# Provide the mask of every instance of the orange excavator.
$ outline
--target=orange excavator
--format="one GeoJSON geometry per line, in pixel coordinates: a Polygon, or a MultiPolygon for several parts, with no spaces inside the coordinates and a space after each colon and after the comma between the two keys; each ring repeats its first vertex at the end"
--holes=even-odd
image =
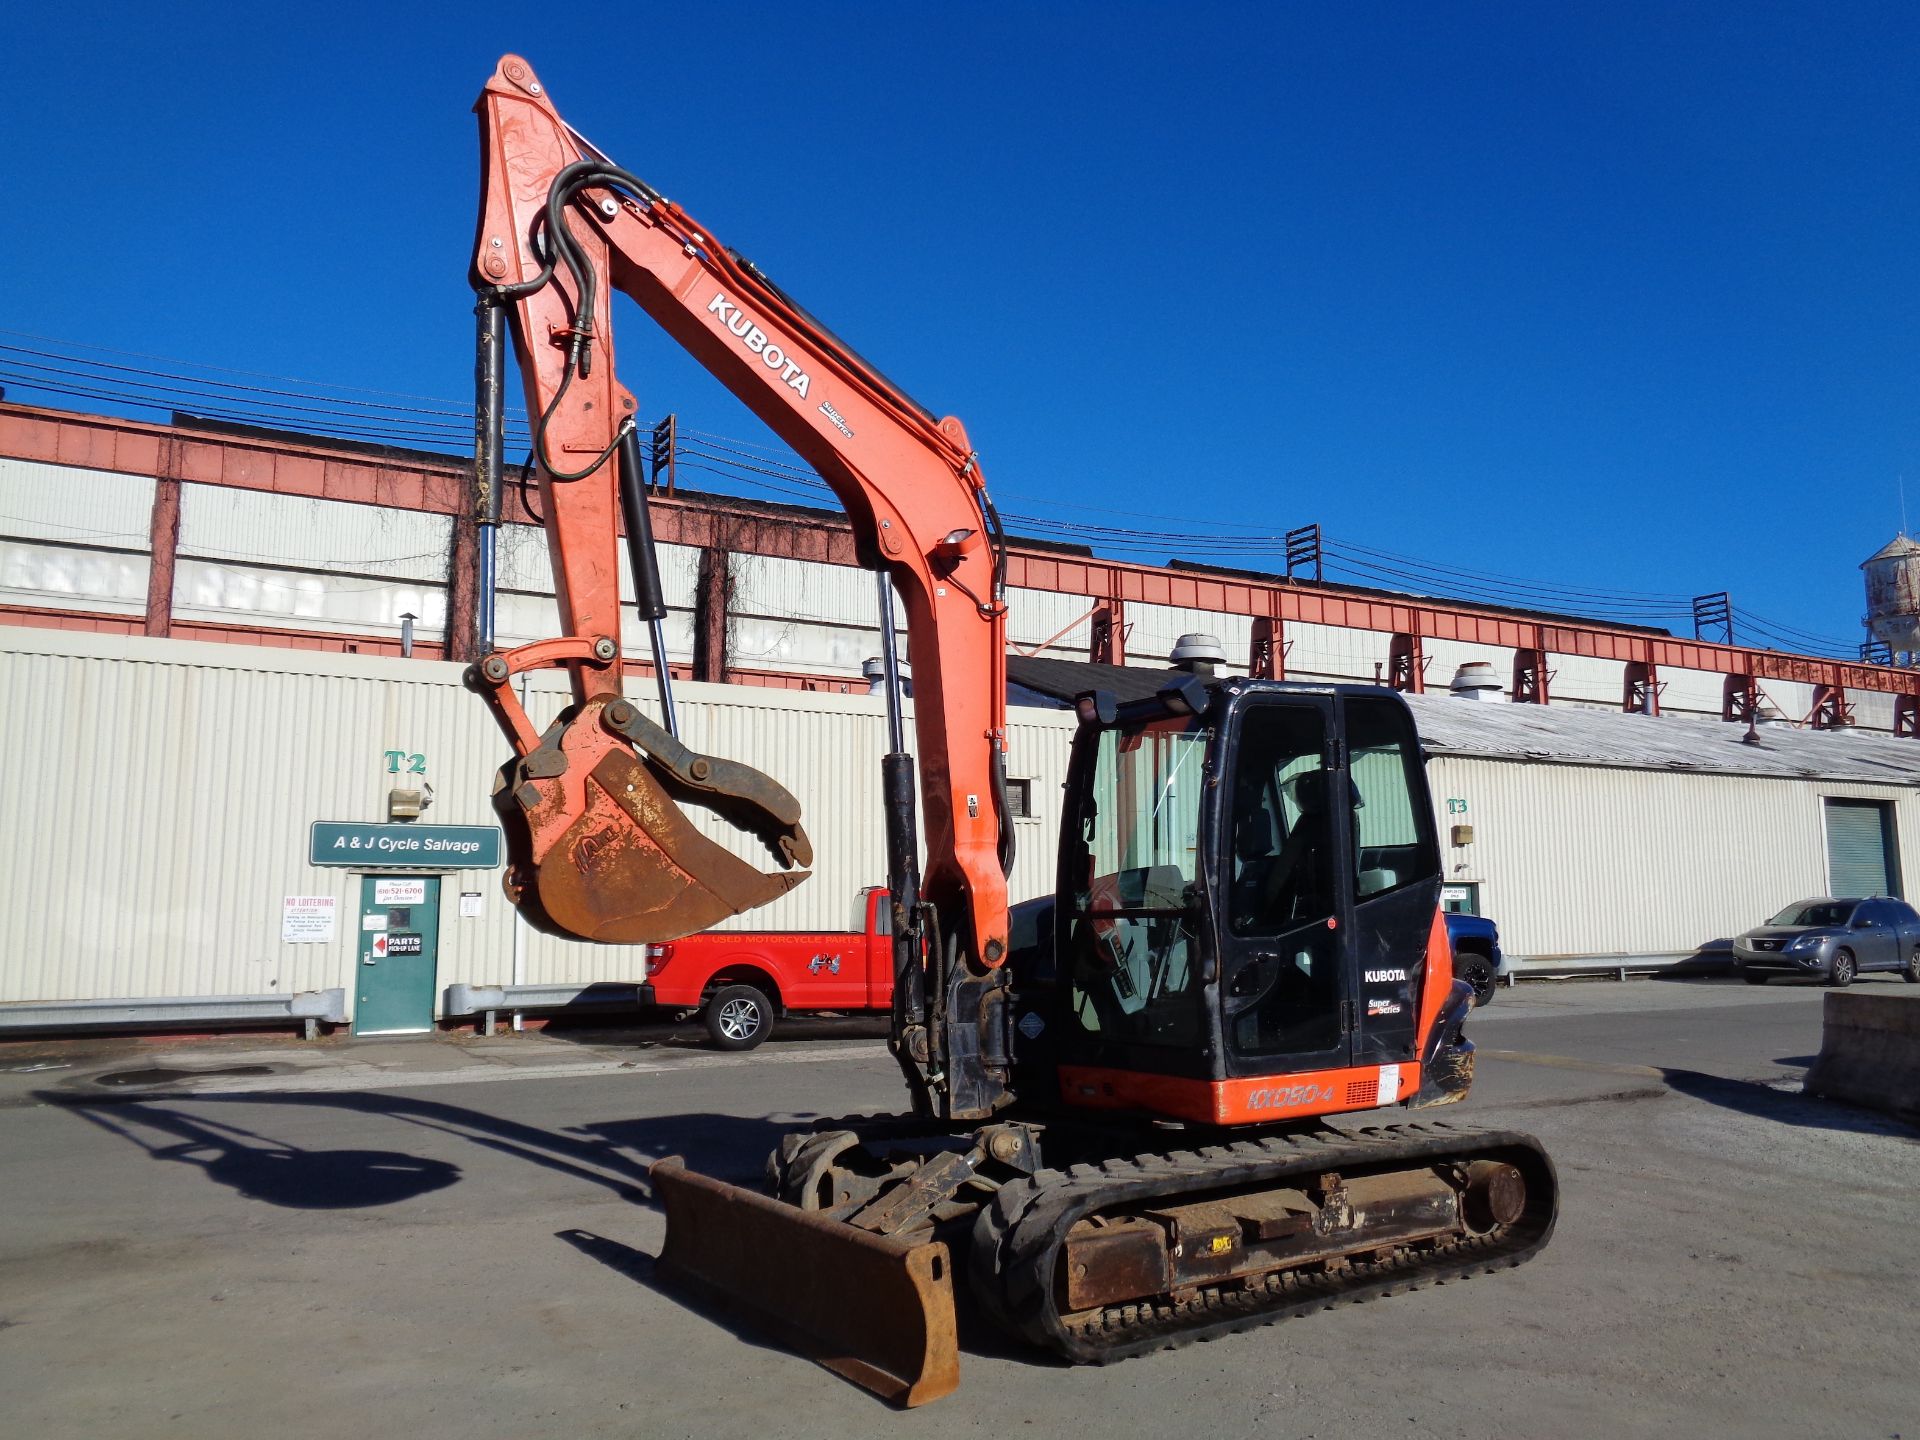
{"type": "Polygon", "coordinates": [[[1340,1128],[1328,1116],[1458,1101],[1471,1083],[1470,987],[1455,981],[1438,905],[1441,870],[1422,753],[1409,708],[1389,689],[1118,671],[1072,696],[1077,714],[1053,895],[1009,906],[1012,833],[1007,799],[1005,539],[965,428],[920,406],[690,215],[571,130],[524,59],[506,56],[479,98],[484,189],[471,278],[479,297],[477,449],[484,615],[503,472],[501,405],[507,325],[524,379],[536,476],[564,635],[502,652],[490,649],[468,674],[513,745],[494,795],[508,843],[507,892],[533,925],[591,941],[665,942],[772,899],[802,879],[812,853],[794,797],[757,769],[692,751],[677,736],[633,395],[616,378],[609,301],[621,290],[815,468],[849,513],[860,563],[880,577],[883,644],[892,670],[890,593],[902,597],[914,672],[919,794],[894,686],[882,778],[896,979],[889,1041],[912,1102],[901,1117],[829,1123],[787,1137],[770,1159],[767,1193],[718,1182],[669,1158],[651,1170],[668,1222],[659,1273],[901,1405],[925,1403],[958,1383],[954,1260],[980,1313],[1012,1334],[1074,1362],[1105,1362],[1326,1307],[1521,1263],[1547,1243],[1558,1209],[1554,1167],[1531,1136],[1424,1121],[1340,1128]],[[640,616],[652,626],[659,722],[622,694],[619,558],[623,530],[640,616]],[[552,665],[570,672],[573,700],[542,733],[523,710],[513,677],[552,665]],[[691,825],[684,804],[704,805],[765,845],[774,869],[760,870],[691,825]]]}

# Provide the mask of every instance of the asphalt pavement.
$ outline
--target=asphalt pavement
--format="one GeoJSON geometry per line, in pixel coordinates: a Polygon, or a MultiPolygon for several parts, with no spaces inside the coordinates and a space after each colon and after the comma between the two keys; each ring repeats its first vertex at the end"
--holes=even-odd
{"type": "Polygon", "coordinates": [[[1910,1236],[1920,1133],[1873,1114],[1799,1096],[1798,1079],[1819,1045],[1820,990],[1707,981],[1540,984],[1503,992],[1469,1024],[1482,1056],[1473,1095],[1448,1117],[1528,1129],[1545,1141],[1564,1183],[1561,1224],[1549,1249],[1522,1269],[1341,1310],[1102,1369],[1069,1369],[969,1330],[957,1395],[900,1415],[829,1373],[683,1304],[651,1277],[662,1231],[646,1168],[665,1153],[731,1179],[753,1180],[780,1133],[817,1116],[892,1109],[899,1082],[871,1021],[792,1029],[750,1056],[716,1055],[673,1030],[392,1042],[133,1044],[0,1049],[0,1383],[12,1433],[37,1437],[184,1436],[810,1436],[1103,1432],[1113,1436],[1920,1436],[1920,1389],[1911,1364],[1920,1258],[1910,1236]]]}

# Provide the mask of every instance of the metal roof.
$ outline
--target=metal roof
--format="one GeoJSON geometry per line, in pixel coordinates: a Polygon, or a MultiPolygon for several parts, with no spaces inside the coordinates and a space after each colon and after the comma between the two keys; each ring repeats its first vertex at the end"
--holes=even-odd
{"type": "Polygon", "coordinates": [[[1902,532],[1862,563],[1861,568],[1881,560],[1902,558],[1920,553],[1920,544],[1902,532]]]}
{"type": "MultiPolygon", "coordinates": [[[[1778,723],[1759,725],[1756,744],[1747,745],[1745,725],[1688,716],[1649,717],[1561,704],[1545,706],[1470,700],[1446,694],[1408,695],[1426,748],[1436,755],[1678,772],[1920,786],[1920,740],[1871,731],[1819,731],[1778,723]]],[[[1009,656],[1009,677],[1018,687],[1069,703],[1074,695],[1097,688],[1109,690],[1121,701],[1155,694],[1175,671],[1009,656]]]]}
{"type": "Polygon", "coordinates": [[[1409,696],[1425,746],[1435,754],[1638,769],[1920,786],[1920,739],[1857,730],[1820,731],[1776,723],[1757,726],[1757,744],[1745,744],[1746,725],[1692,716],[1651,717],[1562,705],[1517,705],[1436,695],[1409,696]]]}

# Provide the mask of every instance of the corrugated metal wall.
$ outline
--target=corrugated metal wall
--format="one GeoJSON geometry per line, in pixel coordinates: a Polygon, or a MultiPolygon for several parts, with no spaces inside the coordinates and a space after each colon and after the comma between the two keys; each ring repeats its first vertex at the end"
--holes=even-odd
{"type": "Polygon", "coordinates": [[[1794,900],[1826,893],[1828,884],[1821,814],[1823,796],[1849,796],[1893,802],[1899,827],[1906,894],[1920,896],[1920,796],[1899,787],[1693,774],[1441,756],[1429,764],[1449,881],[1480,883],[1480,909],[1499,923],[1503,948],[1517,958],[1686,954],[1755,926],[1794,900]],[[1449,846],[1451,824],[1471,823],[1473,844],[1449,846]],[[1465,813],[1446,814],[1448,798],[1466,801],[1465,813]]]}
{"type": "MultiPolygon", "coordinates": [[[[274,993],[351,986],[359,883],[352,873],[306,864],[308,826],[315,820],[378,820],[396,777],[386,772],[386,751],[423,755],[434,798],[428,823],[492,824],[488,788],[508,749],[479,701],[460,686],[458,665],[96,635],[0,626],[0,726],[13,778],[0,791],[0,866],[10,878],[9,900],[0,907],[0,1001],[274,993]],[[333,944],[283,944],[279,938],[283,895],[334,895],[342,916],[333,944]]],[[[845,929],[857,888],[885,879],[876,782],[885,726],[879,698],[687,684],[676,690],[685,738],[694,748],[759,765],[799,797],[820,858],[813,877],[775,904],[732,922],[735,928],[845,929]]],[[[468,872],[463,881],[485,895],[482,918],[459,917],[457,878],[443,884],[439,983],[512,983],[518,947],[525,982],[638,978],[637,951],[557,941],[520,927],[498,890],[498,872],[468,872]]],[[[1019,712],[1010,733],[1012,776],[1030,779],[1036,819],[1020,822],[1016,896],[1051,887],[1052,842],[1072,720],[1064,714],[1019,712]]],[[[564,703],[560,676],[539,676],[527,705],[542,724],[564,703]]],[[[697,810],[706,832],[757,863],[770,863],[697,810]]],[[[652,710],[651,688],[635,697],[652,710]]]]}
{"type": "MultiPolygon", "coordinates": [[[[306,864],[307,828],[313,820],[378,820],[391,785],[385,752],[425,755],[435,823],[492,823],[486,792],[507,748],[453,665],[107,636],[0,626],[0,726],[11,778],[0,790],[0,859],[10,890],[0,910],[0,1001],[289,992],[351,984],[358,888],[353,874],[306,864]],[[333,894],[343,915],[334,944],[281,943],[283,895],[333,894]]],[[[1472,823],[1474,844],[1446,849],[1449,880],[1474,881],[1514,955],[1675,954],[1728,936],[1827,884],[1820,803],[1828,795],[1894,802],[1908,895],[1920,895],[1920,798],[1898,787],[1726,777],[1441,756],[1429,768],[1442,825],[1472,823]]],[[[876,779],[885,726],[879,698],[688,684],[678,690],[685,737],[694,748],[760,765],[799,796],[820,857],[813,879],[733,927],[845,929],[857,888],[884,878],[876,779]]],[[[551,940],[519,927],[489,871],[468,881],[486,896],[481,918],[459,918],[457,880],[444,885],[439,984],[630,980],[641,972],[637,952],[551,940]]],[[[1016,709],[1010,728],[1010,776],[1029,781],[1035,818],[1020,821],[1016,900],[1051,889],[1060,794],[1072,722],[1067,713],[1016,709]]],[[[542,675],[527,700],[541,724],[563,703],[561,677],[542,675]]],[[[709,835],[762,864],[732,831],[693,811],[709,835]]]]}

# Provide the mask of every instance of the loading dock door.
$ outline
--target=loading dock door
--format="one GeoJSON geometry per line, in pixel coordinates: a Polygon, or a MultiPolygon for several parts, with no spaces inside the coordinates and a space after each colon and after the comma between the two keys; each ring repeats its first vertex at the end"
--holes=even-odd
{"type": "Polygon", "coordinates": [[[1832,799],[1824,800],[1830,891],[1835,897],[1849,898],[1873,895],[1900,895],[1890,807],[1886,802],[1832,799]]]}
{"type": "Polygon", "coordinates": [[[370,875],[362,877],[360,942],[356,978],[353,1030],[356,1035],[421,1033],[432,1029],[437,950],[440,877],[400,877],[370,875]]]}

